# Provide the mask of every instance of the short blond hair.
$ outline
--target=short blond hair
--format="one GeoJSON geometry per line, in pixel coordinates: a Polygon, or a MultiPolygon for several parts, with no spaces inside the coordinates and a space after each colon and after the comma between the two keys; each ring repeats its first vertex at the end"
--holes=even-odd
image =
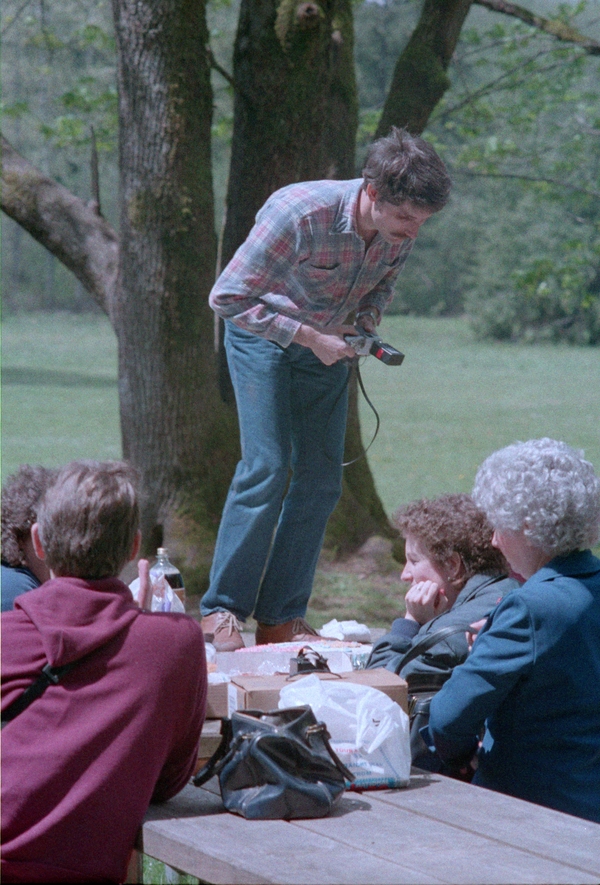
{"type": "Polygon", "coordinates": [[[38,511],[39,534],[47,564],[55,575],[93,579],[117,576],[130,558],[139,524],[139,508],[136,489],[136,473],[129,464],[118,461],[74,461],[65,466],[45,494],[38,511]]]}

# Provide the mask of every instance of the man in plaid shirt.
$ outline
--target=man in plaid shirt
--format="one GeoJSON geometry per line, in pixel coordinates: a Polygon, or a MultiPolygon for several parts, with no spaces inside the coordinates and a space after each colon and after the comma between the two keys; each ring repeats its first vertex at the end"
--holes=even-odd
{"type": "Polygon", "coordinates": [[[392,297],[395,281],[409,254],[421,224],[446,204],[451,186],[444,164],[428,143],[396,128],[371,146],[361,180],[344,181],[327,180],[288,185],[273,194],[258,213],[254,228],[218,279],[210,295],[210,305],[225,321],[225,346],[238,409],[242,454],[227,498],[217,540],[209,589],[202,600],[202,630],[219,651],[242,647],[241,622],[253,614],[257,621],[256,644],[310,640],[316,633],[304,619],[327,521],[341,494],[342,468],[347,408],[348,359],[356,355],[343,337],[356,331],[347,318],[352,317],[373,333],[392,297]]]}

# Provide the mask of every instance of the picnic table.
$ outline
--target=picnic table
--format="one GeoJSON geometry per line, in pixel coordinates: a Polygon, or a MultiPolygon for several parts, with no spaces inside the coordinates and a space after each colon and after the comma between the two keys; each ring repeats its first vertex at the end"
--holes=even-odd
{"type": "Polygon", "coordinates": [[[138,837],[137,850],[209,883],[292,883],[296,885],[403,883],[451,883],[512,883],[578,883],[600,883],[600,825],[445,777],[413,770],[407,789],[362,792],[346,792],[330,816],[316,820],[280,821],[248,821],[224,810],[215,778],[199,789],[189,785],[169,803],[150,807],[138,837]]]}

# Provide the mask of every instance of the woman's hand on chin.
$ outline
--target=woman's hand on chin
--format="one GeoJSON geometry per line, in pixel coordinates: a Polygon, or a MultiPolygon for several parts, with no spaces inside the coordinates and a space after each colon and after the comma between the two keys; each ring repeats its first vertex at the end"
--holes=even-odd
{"type": "Polygon", "coordinates": [[[424,581],[413,584],[405,596],[406,613],[405,617],[422,625],[428,622],[434,617],[450,609],[451,605],[443,588],[433,581],[424,581]]]}

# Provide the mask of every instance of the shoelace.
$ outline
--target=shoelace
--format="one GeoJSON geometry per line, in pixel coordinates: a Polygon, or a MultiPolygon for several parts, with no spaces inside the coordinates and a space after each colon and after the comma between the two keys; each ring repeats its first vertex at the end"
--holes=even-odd
{"type": "Polygon", "coordinates": [[[222,612],[221,615],[217,620],[217,625],[215,631],[215,635],[223,630],[227,630],[229,636],[235,631],[241,632],[242,626],[236,617],[236,616],[229,612],[222,612]]]}
{"type": "Polygon", "coordinates": [[[305,634],[317,636],[320,635],[302,618],[297,618],[293,621],[292,628],[292,634],[305,634]]]}

